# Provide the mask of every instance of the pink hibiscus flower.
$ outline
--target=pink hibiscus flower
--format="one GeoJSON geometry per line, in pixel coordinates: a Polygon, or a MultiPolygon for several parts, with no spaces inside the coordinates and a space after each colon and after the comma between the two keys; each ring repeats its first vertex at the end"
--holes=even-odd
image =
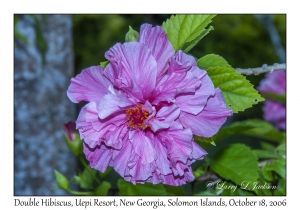
{"type": "MultiPolygon", "coordinates": [[[[279,102],[268,99],[269,100],[265,100],[263,108],[264,115],[264,119],[274,124],[278,129],[282,129],[285,130],[286,128],[286,105],[279,102]]],[[[271,73],[266,74],[266,78],[262,80],[258,88],[258,90],[262,93],[271,93],[282,94],[286,93],[286,72],[282,70],[278,70],[271,73]]]]}
{"type": "Polygon", "coordinates": [[[216,133],[226,120],[228,116],[232,115],[232,111],[227,109],[220,90],[216,89],[205,71],[198,68],[195,59],[179,50],[176,54],[163,29],[159,26],[153,27],[148,24],[143,24],[137,42],[117,43],[105,53],[105,57],[111,62],[103,69],[99,66],[89,67],[72,79],[67,94],[71,101],[77,103],[81,101],[89,102],[81,111],[76,122],[76,127],[79,131],[81,137],[84,141],[84,152],[92,168],[104,172],[108,166],[112,166],[124,179],[133,183],[141,183],[150,182],[154,184],[161,183],[177,186],[192,181],[194,177],[192,172],[191,165],[195,160],[202,160],[207,153],[193,141],[193,134],[204,137],[211,137],[216,133]]]}

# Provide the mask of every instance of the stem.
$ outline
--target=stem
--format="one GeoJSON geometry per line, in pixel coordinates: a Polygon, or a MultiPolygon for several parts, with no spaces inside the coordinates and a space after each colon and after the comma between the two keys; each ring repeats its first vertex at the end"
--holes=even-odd
{"type": "Polygon", "coordinates": [[[79,159],[80,161],[89,172],[91,174],[98,184],[102,184],[101,183],[97,178],[92,172],[89,166],[87,165],[82,156],[80,156],[79,159]]]}
{"type": "Polygon", "coordinates": [[[286,70],[286,65],[285,63],[281,64],[275,63],[273,65],[269,65],[265,64],[261,67],[254,68],[250,68],[246,69],[236,68],[237,71],[244,75],[253,75],[251,74],[257,75],[263,73],[269,72],[271,73],[276,70],[286,70]]]}

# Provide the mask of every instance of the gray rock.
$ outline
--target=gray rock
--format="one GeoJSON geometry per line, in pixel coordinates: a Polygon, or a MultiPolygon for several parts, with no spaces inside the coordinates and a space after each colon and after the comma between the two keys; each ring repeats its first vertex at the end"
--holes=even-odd
{"type": "Polygon", "coordinates": [[[16,26],[17,30],[26,37],[28,43],[16,38],[14,45],[14,195],[65,195],[66,193],[55,186],[55,180],[54,169],[58,170],[69,178],[76,172],[77,166],[77,162],[75,158],[69,151],[65,143],[63,133],[63,124],[76,118],[76,108],[67,97],[66,92],[74,71],[72,37],[72,21],[70,15],[49,15],[43,20],[42,15],[36,15],[42,28],[42,34],[47,44],[48,49],[45,55],[45,66],[42,62],[41,50],[36,40],[36,23],[33,18],[28,15],[18,15],[19,21],[16,26]]]}

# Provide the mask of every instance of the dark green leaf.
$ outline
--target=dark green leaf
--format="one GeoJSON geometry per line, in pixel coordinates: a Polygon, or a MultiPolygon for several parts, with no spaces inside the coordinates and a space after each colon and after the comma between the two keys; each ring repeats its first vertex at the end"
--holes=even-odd
{"type": "Polygon", "coordinates": [[[84,171],[77,176],[74,176],[74,181],[77,183],[79,183],[81,188],[86,189],[93,189],[93,183],[94,177],[97,171],[91,168],[85,168],[84,171]]]}
{"type": "Polygon", "coordinates": [[[277,142],[281,142],[285,141],[285,133],[279,131],[271,124],[263,120],[257,119],[250,119],[252,120],[247,120],[233,123],[232,125],[221,128],[217,134],[212,137],[212,138],[216,143],[220,140],[234,134],[240,134],[257,137],[268,140],[277,142]]]}
{"type": "Polygon", "coordinates": [[[194,196],[216,196],[217,195],[215,191],[209,190],[205,190],[207,191],[198,192],[200,193],[195,193],[194,196]]]}
{"type": "Polygon", "coordinates": [[[163,186],[164,185],[160,184],[154,185],[149,183],[141,184],[137,184],[135,185],[130,182],[126,182],[125,180],[121,179],[119,179],[118,182],[118,187],[120,191],[120,196],[127,196],[125,195],[132,196],[136,195],[141,196],[155,196],[166,195],[168,194],[166,190],[163,186]]]}
{"type": "Polygon", "coordinates": [[[227,146],[217,153],[217,155],[212,159],[208,159],[208,163],[209,163],[211,168],[218,174],[225,179],[231,180],[233,182],[238,185],[241,185],[242,182],[246,180],[248,181],[255,182],[258,178],[258,169],[257,158],[253,152],[249,148],[242,144],[232,144],[227,146]]]}
{"type": "Polygon", "coordinates": [[[181,186],[166,186],[165,189],[166,190],[168,195],[173,196],[183,196],[185,195],[184,190],[181,186]]]}
{"type": "Polygon", "coordinates": [[[111,187],[111,184],[109,182],[103,181],[105,182],[102,182],[100,186],[96,188],[98,189],[95,190],[95,195],[102,196],[108,195],[107,194],[108,192],[111,187]]]}
{"type": "Polygon", "coordinates": [[[261,93],[262,96],[266,99],[272,100],[280,103],[285,105],[286,103],[286,94],[282,94],[268,93],[261,93]]]}
{"type": "Polygon", "coordinates": [[[284,158],[285,158],[286,154],[286,143],[282,143],[282,144],[278,146],[275,150],[278,155],[284,158]]]}
{"type": "Polygon", "coordinates": [[[277,159],[281,157],[273,151],[263,150],[252,150],[256,155],[258,158],[265,159],[277,159]]]}
{"type": "Polygon", "coordinates": [[[274,195],[277,196],[281,196],[281,195],[285,196],[286,194],[286,180],[284,179],[280,179],[277,186],[276,190],[274,191],[274,195]]]}
{"type": "Polygon", "coordinates": [[[263,166],[262,170],[262,174],[264,178],[268,181],[272,181],[273,180],[273,176],[272,172],[274,172],[280,176],[281,178],[286,179],[286,163],[285,159],[279,159],[277,160],[276,160],[271,163],[264,166],[263,166]]]}
{"type": "Polygon", "coordinates": [[[107,167],[106,171],[103,173],[100,172],[100,174],[101,178],[105,178],[112,170],[112,167],[107,167]]]}
{"type": "Polygon", "coordinates": [[[193,171],[193,174],[196,178],[202,176],[206,173],[206,170],[207,166],[202,166],[193,171]]]}

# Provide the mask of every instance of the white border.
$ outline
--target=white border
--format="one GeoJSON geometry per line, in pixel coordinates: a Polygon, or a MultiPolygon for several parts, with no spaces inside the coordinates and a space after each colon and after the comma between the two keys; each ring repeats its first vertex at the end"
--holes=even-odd
{"type": "MultiPolygon", "coordinates": [[[[1,72],[0,87],[2,99],[0,112],[1,120],[1,136],[2,145],[1,146],[1,176],[0,191],[1,199],[0,206],[4,209],[11,209],[19,208],[13,206],[14,199],[13,194],[13,168],[14,164],[13,149],[13,44],[13,13],[20,13],[117,13],[158,13],[216,13],[220,14],[229,13],[245,13],[249,14],[256,13],[276,13],[287,14],[287,78],[288,82],[287,89],[287,161],[287,197],[252,197],[248,199],[257,200],[261,199],[272,200],[278,200],[287,199],[288,207],[298,206],[297,203],[299,187],[298,181],[296,177],[300,173],[297,154],[299,154],[299,140],[297,130],[299,130],[298,118],[299,116],[299,87],[295,85],[299,84],[299,67],[297,63],[299,60],[299,23],[298,6],[295,1],[275,2],[274,0],[230,1],[219,0],[211,1],[164,1],[160,0],[144,1],[136,1],[125,0],[115,1],[111,0],[107,1],[81,1],[79,5],[74,1],[61,1],[63,0],[41,1],[28,0],[26,1],[3,1],[0,3],[1,13],[0,23],[1,27],[0,39],[1,45],[1,72]]],[[[74,197],[53,197],[59,200],[74,200],[74,197]]],[[[166,197],[142,197],[146,199],[169,199],[166,197]]],[[[137,197],[124,197],[128,199],[137,199],[137,197]]],[[[231,197],[221,197],[225,200],[231,199],[231,197]]],[[[88,209],[98,209],[101,207],[92,207],[88,209]]],[[[200,199],[192,197],[186,197],[188,199],[200,199]]],[[[84,209],[79,207],[74,207],[71,209],[84,209]]],[[[23,199],[29,199],[29,197],[19,197],[23,199]]],[[[210,199],[219,199],[217,196],[210,199]]],[[[48,197],[36,197],[39,199],[48,197]]],[[[81,199],[89,199],[87,196],[81,199]]],[[[47,207],[37,207],[43,209],[47,207]]],[[[175,207],[178,209],[183,207],[175,207]]]]}

